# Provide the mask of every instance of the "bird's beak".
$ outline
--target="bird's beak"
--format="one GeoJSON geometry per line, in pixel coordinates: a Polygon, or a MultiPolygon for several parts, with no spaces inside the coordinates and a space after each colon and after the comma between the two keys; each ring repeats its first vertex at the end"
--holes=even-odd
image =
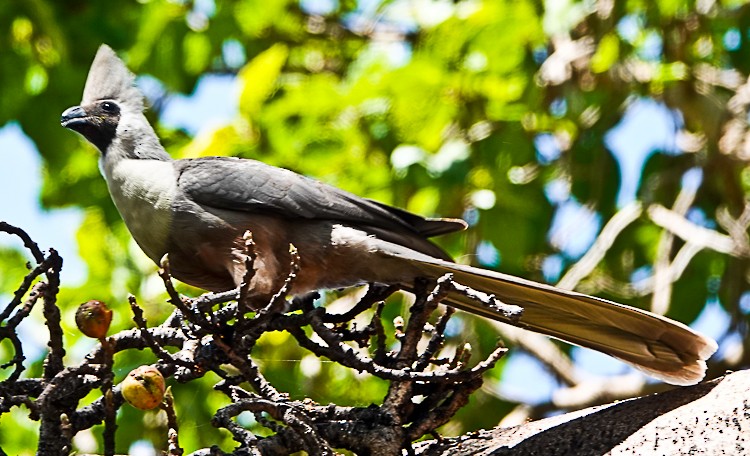
{"type": "Polygon", "coordinates": [[[80,106],[75,106],[67,109],[62,113],[60,122],[62,126],[79,132],[81,128],[89,123],[89,117],[85,110],[80,106]]]}

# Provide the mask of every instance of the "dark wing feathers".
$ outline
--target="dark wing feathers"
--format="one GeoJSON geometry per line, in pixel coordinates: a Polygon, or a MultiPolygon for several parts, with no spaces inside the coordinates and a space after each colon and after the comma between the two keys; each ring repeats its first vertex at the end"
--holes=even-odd
{"type": "Polygon", "coordinates": [[[380,207],[406,222],[417,230],[418,233],[426,237],[431,237],[463,230],[467,228],[468,224],[463,219],[447,218],[425,218],[407,211],[372,200],[364,200],[370,203],[380,207]]]}
{"type": "Polygon", "coordinates": [[[269,212],[292,218],[317,219],[327,219],[386,229],[406,230],[427,237],[462,230],[467,226],[461,219],[429,219],[374,201],[360,197],[285,169],[278,168],[253,160],[225,157],[206,157],[204,158],[179,160],[175,162],[179,188],[193,200],[201,204],[218,208],[263,213],[269,212]]]}

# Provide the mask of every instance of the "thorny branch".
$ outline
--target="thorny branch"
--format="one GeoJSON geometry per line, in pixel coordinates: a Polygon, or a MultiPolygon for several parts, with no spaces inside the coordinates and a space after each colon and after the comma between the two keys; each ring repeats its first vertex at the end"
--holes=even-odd
{"type": "MultiPolygon", "coordinates": [[[[448,291],[465,293],[467,297],[495,305],[494,298],[456,284],[449,274],[434,283],[424,281],[414,284],[416,299],[406,322],[390,334],[382,319],[384,301],[399,288],[371,285],[365,295],[344,312],[335,314],[313,304],[317,294],[287,300],[301,260],[295,248],[290,245],[289,272],[282,288],[259,309],[248,303],[254,256],[251,234],[245,236],[247,272],[242,287],[231,292],[205,294],[194,299],[181,296],[172,285],[168,256],[162,259],[160,274],[175,312],[161,325],[150,327],[134,295],[128,298],[136,328],[100,338],[100,342],[78,365],[64,366],[60,313],[56,304],[62,260],[53,249],[44,256],[23,230],[3,224],[4,231],[20,236],[38,262],[24,279],[19,290],[2,312],[0,338],[9,340],[16,353],[1,369],[13,369],[0,386],[0,415],[23,403],[31,412],[31,418],[42,422],[39,446],[39,454],[69,454],[76,433],[104,422],[104,454],[115,454],[116,410],[124,404],[120,385],[112,385],[115,355],[123,351],[149,349],[158,357],[157,370],[179,382],[188,382],[212,372],[224,379],[214,387],[227,396],[232,403],[215,411],[212,425],[228,430],[239,445],[232,454],[285,454],[302,451],[315,455],[335,455],[333,448],[344,448],[362,454],[399,454],[421,436],[433,434],[467,402],[470,395],[482,385],[482,376],[506,351],[501,346],[473,366],[467,363],[472,349],[467,345],[444,357],[446,327],[454,311],[448,307],[430,322],[448,291]],[[253,358],[254,347],[264,333],[285,330],[312,353],[392,383],[382,406],[348,407],[292,400],[264,377],[253,358]],[[40,300],[49,331],[49,349],[42,378],[22,379],[24,354],[16,327],[40,300]],[[255,414],[257,423],[273,433],[262,438],[235,420],[244,410],[255,414]],[[83,407],[79,401],[98,388],[102,396],[83,407]],[[369,319],[365,326],[353,324],[354,319],[369,319]]],[[[179,444],[178,418],[169,396],[162,408],[168,413],[163,447],[170,455],[184,454],[179,444]]],[[[192,454],[226,454],[214,447],[200,450],[192,454]]],[[[520,311],[511,307],[497,309],[511,315],[520,311]]]]}

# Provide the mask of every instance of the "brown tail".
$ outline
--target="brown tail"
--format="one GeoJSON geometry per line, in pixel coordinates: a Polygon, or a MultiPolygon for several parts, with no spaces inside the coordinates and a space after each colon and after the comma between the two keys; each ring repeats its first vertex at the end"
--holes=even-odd
{"type": "Polygon", "coordinates": [[[457,293],[449,294],[448,301],[457,308],[557,338],[576,345],[593,349],[615,357],[656,378],[675,385],[690,385],[699,382],[705,375],[707,359],[718,349],[715,341],[696,332],[679,322],[637,308],[499,273],[432,258],[407,249],[397,248],[385,254],[410,262],[425,277],[437,278],[448,272],[453,273],[455,281],[480,291],[495,295],[502,303],[521,306],[524,310],[519,322],[514,323],[504,316],[482,304],[457,293]]]}

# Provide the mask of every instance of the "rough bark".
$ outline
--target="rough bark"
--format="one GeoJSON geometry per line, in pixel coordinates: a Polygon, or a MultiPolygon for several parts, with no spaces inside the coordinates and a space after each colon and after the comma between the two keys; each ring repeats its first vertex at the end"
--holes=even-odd
{"type": "Polygon", "coordinates": [[[583,456],[594,455],[722,455],[735,455],[750,454],[750,371],[739,371],[699,385],[674,389],[666,392],[581,410],[508,428],[500,428],[437,441],[427,441],[417,445],[416,454],[426,456],[451,455],[511,455],[515,456],[534,455],[556,456],[569,455],[583,456]]]}

